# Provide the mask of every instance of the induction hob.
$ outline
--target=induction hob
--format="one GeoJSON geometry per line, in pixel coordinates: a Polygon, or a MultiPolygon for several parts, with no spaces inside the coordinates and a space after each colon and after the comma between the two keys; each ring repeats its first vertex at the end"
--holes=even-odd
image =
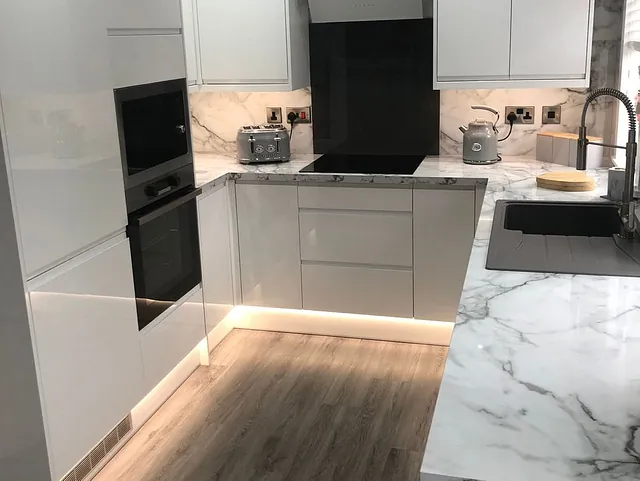
{"type": "Polygon", "coordinates": [[[326,154],[319,158],[314,162],[302,169],[301,172],[307,172],[345,174],[369,174],[392,175],[410,175],[414,173],[425,158],[425,155],[356,155],[326,154]]]}

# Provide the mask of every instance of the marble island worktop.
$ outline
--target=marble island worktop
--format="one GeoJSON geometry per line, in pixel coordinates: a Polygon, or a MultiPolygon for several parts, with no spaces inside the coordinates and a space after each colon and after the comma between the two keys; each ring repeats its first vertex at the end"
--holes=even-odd
{"type": "Polygon", "coordinates": [[[606,191],[606,171],[589,172],[599,182],[597,191],[585,193],[563,193],[536,188],[535,175],[552,170],[566,170],[570,168],[509,156],[495,166],[467,166],[456,158],[438,157],[425,159],[413,176],[353,176],[302,174],[298,171],[313,160],[315,156],[296,156],[291,164],[264,166],[241,166],[232,159],[205,155],[196,157],[197,182],[204,189],[230,178],[247,180],[314,181],[357,183],[428,183],[440,185],[486,184],[486,191],[439,396],[421,470],[422,481],[449,481],[458,479],[488,481],[640,480],[640,279],[494,271],[484,269],[495,203],[499,199],[562,200],[596,200],[606,191]]]}

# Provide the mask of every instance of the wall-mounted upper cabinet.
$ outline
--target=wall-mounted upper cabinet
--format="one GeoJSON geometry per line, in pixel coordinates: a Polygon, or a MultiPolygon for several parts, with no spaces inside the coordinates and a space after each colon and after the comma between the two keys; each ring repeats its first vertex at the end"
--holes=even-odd
{"type": "Polygon", "coordinates": [[[436,89],[449,89],[563,87],[585,88],[589,86],[591,45],[593,32],[594,0],[482,0],[435,0],[434,21],[434,85],[436,89]]]}
{"type": "Polygon", "coordinates": [[[185,47],[190,85],[197,84],[201,90],[268,91],[290,91],[309,86],[309,20],[307,0],[193,0],[182,0],[185,47]]]}

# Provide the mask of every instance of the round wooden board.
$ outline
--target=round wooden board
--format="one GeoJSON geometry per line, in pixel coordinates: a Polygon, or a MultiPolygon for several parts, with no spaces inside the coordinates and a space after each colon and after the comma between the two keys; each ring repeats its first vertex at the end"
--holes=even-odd
{"type": "Polygon", "coordinates": [[[577,172],[552,172],[543,174],[537,177],[537,183],[538,187],[547,189],[563,191],[576,192],[593,191],[596,186],[595,180],[593,178],[589,177],[583,172],[575,171],[577,172]]]}

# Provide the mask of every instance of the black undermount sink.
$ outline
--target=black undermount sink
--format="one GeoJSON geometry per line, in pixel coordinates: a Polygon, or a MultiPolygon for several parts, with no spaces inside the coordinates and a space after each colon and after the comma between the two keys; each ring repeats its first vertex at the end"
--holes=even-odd
{"type": "Polygon", "coordinates": [[[493,270],[620,276],[640,277],[640,243],[636,240],[631,241],[620,239],[617,235],[622,228],[617,205],[613,203],[587,202],[497,201],[486,267],[493,270]]]}

